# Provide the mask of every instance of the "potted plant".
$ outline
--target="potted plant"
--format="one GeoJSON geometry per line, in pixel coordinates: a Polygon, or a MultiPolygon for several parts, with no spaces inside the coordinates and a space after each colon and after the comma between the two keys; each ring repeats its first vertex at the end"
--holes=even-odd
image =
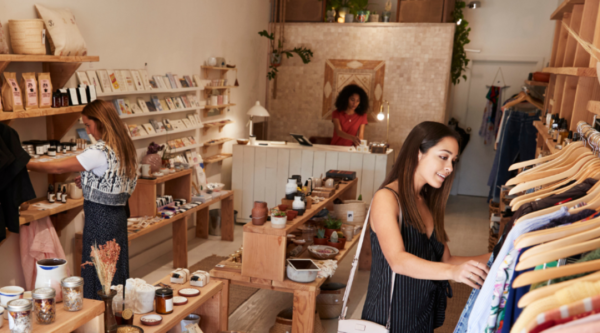
{"type": "Polygon", "coordinates": [[[334,218],[330,215],[328,215],[326,220],[325,221],[325,228],[326,226],[325,235],[327,239],[329,239],[334,231],[340,231],[341,229],[342,221],[339,219],[334,218]]]}
{"type": "Polygon", "coordinates": [[[283,229],[286,225],[287,217],[286,213],[284,211],[274,210],[271,214],[271,223],[273,228],[283,229]]]}
{"type": "Polygon", "coordinates": [[[317,245],[327,245],[327,240],[325,237],[325,229],[318,229],[314,238],[314,244],[317,245]]]}
{"type": "Polygon", "coordinates": [[[305,47],[297,47],[293,49],[289,50],[283,50],[283,45],[281,39],[278,42],[276,47],[275,42],[275,37],[274,33],[269,33],[265,30],[259,32],[259,35],[269,39],[271,48],[270,63],[270,70],[267,77],[270,80],[275,78],[278,72],[277,67],[280,66],[284,54],[288,58],[294,57],[294,53],[298,55],[302,60],[304,64],[308,64],[313,56],[313,52],[309,49],[305,47]]]}
{"type": "Polygon", "coordinates": [[[148,147],[146,155],[142,159],[141,164],[150,164],[151,173],[155,173],[159,171],[161,166],[161,156],[159,156],[158,152],[164,149],[165,145],[159,145],[153,142],[152,141],[148,147]]]}
{"type": "MultiPolygon", "coordinates": [[[[334,247],[340,250],[344,249],[345,242],[345,238],[342,239],[344,239],[343,242],[338,233],[339,232],[335,232],[331,234],[331,236],[327,242],[327,245],[333,247],[334,247]]],[[[342,236],[343,238],[343,233],[342,236]]]]}

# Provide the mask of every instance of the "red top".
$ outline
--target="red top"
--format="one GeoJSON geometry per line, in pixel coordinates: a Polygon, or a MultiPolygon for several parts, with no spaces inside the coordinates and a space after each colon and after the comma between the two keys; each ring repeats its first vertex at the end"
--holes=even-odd
{"type": "MultiPolygon", "coordinates": [[[[353,136],[357,136],[360,126],[368,124],[367,117],[366,113],[362,115],[357,114],[347,115],[345,112],[336,110],[332,114],[332,119],[339,119],[342,131],[353,136]]],[[[331,143],[331,145],[349,146],[353,145],[352,141],[339,137],[334,129],[333,137],[331,143]]]]}

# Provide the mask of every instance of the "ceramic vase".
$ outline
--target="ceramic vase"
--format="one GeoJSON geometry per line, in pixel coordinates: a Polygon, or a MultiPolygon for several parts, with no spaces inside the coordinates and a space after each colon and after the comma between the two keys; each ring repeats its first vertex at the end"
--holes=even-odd
{"type": "Polygon", "coordinates": [[[109,295],[105,295],[102,291],[98,291],[97,293],[105,303],[104,320],[104,333],[112,333],[117,332],[117,325],[113,311],[112,305],[113,303],[113,299],[118,292],[115,290],[111,290],[109,295]]]}
{"type": "Polygon", "coordinates": [[[327,245],[328,242],[327,239],[323,238],[317,238],[315,235],[314,240],[314,244],[317,245],[327,245]]]}
{"type": "Polygon", "coordinates": [[[141,164],[148,164],[150,165],[151,173],[155,173],[159,171],[161,166],[161,157],[157,154],[146,154],[142,159],[141,164]]]}
{"type": "Polygon", "coordinates": [[[353,23],[354,21],[354,15],[350,13],[349,13],[345,15],[345,23],[353,23]]]}
{"type": "Polygon", "coordinates": [[[274,216],[272,214],[271,219],[271,226],[274,228],[281,229],[285,228],[287,219],[287,215],[282,217],[274,216]]]}
{"type": "Polygon", "coordinates": [[[262,201],[255,201],[254,206],[252,210],[252,223],[255,225],[262,225],[266,222],[267,218],[267,203],[262,201]]]}
{"type": "Polygon", "coordinates": [[[295,196],[292,204],[292,208],[299,211],[305,209],[305,202],[303,201],[301,196],[295,196]]]}
{"type": "Polygon", "coordinates": [[[379,22],[379,14],[371,14],[369,18],[369,22],[379,22]]]}
{"type": "Polygon", "coordinates": [[[296,179],[290,178],[289,180],[288,178],[288,183],[286,185],[286,189],[285,191],[286,195],[286,199],[291,200],[293,200],[295,195],[297,191],[297,183],[296,179]]]}
{"type": "Polygon", "coordinates": [[[56,293],[56,302],[62,302],[62,293],[61,280],[67,276],[67,261],[63,259],[41,259],[36,262],[36,273],[35,288],[50,287],[54,289],[56,293]]]}

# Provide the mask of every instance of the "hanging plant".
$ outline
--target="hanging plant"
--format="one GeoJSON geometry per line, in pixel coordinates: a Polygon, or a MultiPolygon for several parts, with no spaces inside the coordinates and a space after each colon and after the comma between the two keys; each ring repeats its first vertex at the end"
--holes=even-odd
{"type": "Polygon", "coordinates": [[[459,83],[461,78],[466,81],[467,77],[463,74],[466,70],[470,60],[468,59],[464,48],[466,44],[470,43],[469,36],[471,29],[468,25],[468,22],[464,19],[463,10],[466,6],[466,2],[458,0],[455,4],[455,7],[452,13],[453,22],[457,24],[454,37],[451,71],[451,75],[452,83],[455,85],[459,83]]]}
{"type": "Polygon", "coordinates": [[[280,66],[284,54],[288,58],[294,57],[294,53],[300,57],[304,64],[308,64],[313,56],[313,52],[309,49],[304,47],[297,47],[291,50],[282,50],[282,44],[280,39],[278,42],[277,48],[275,48],[275,38],[274,33],[269,34],[266,30],[262,30],[264,31],[259,32],[259,35],[265,37],[270,40],[271,50],[269,73],[268,72],[267,77],[270,81],[275,78],[278,72],[276,67],[280,66]]]}

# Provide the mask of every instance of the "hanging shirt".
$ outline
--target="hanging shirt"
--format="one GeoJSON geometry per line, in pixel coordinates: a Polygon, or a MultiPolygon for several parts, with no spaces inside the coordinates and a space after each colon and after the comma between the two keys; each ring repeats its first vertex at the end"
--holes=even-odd
{"type": "MultiPolygon", "coordinates": [[[[360,126],[368,124],[367,115],[366,113],[362,115],[357,114],[347,115],[346,112],[336,110],[332,114],[332,119],[338,119],[340,123],[342,131],[348,134],[353,136],[357,136],[360,126]]],[[[332,137],[331,145],[348,146],[352,146],[353,142],[350,140],[342,138],[338,136],[334,128],[333,139],[332,137]]]]}
{"type": "Polygon", "coordinates": [[[484,138],[484,144],[490,143],[495,141],[496,135],[498,131],[499,125],[501,118],[501,113],[499,109],[499,103],[501,90],[500,87],[491,86],[486,97],[487,100],[482,121],[479,132],[479,135],[484,138]]]}

